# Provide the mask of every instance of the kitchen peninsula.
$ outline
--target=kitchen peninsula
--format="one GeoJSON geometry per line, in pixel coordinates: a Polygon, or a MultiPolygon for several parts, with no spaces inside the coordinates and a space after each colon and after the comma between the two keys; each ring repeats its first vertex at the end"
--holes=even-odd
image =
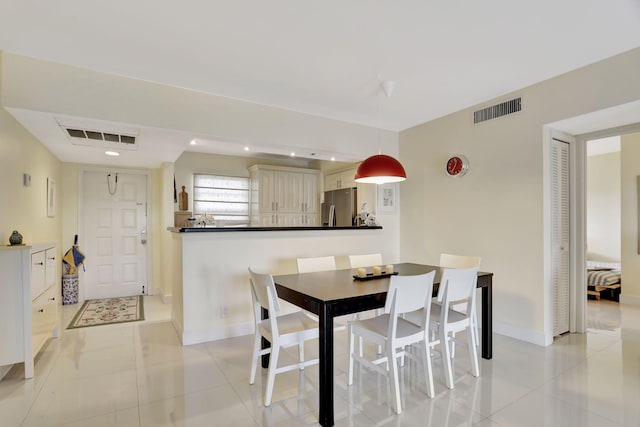
{"type": "MultiPolygon", "coordinates": [[[[394,232],[382,227],[242,227],[178,228],[170,227],[173,259],[172,290],[172,320],[183,346],[253,333],[253,316],[249,283],[248,266],[257,271],[276,275],[297,273],[296,258],[335,255],[337,268],[349,268],[348,255],[380,252],[386,263],[398,263],[398,247],[394,232]]],[[[283,310],[297,310],[294,306],[283,303],[283,310]]]]}

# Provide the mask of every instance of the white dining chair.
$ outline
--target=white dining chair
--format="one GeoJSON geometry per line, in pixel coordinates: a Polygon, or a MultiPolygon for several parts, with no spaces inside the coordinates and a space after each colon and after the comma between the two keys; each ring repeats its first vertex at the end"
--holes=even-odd
{"type": "MultiPolygon", "coordinates": [[[[326,256],[324,257],[319,257],[297,258],[298,273],[306,273],[336,270],[335,256],[326,256]]],[[[347,329],[344,320],[337,319],[334,331],[342,331],[347,329]]],[[[305,311],[306,314],[317,321],[318,317],[313,313],[305,311]]]]}
{"type": "Polygon", "coordinates": [[[280,308],[272,275],[256,273],[249,268],[255,323],[255,332],[250,379],[250,385],[254,384],[259,361],[262,355],[270,354],[266,388],[264,395],[264,406],[269,407],[271,403],[274,384],[276,374],[297,369],[303,369],[308,366],[319,363],[319,359],[304,360],[304,345],[306,341],[318,338],[319,334],[319,327],[317,322],[308,316],[301,310],[290,314],[278,315],[280,308]],[[299,346],[299,362],[278,367],[278,361],[281,348],[289,347],[295,345],[299,346]],[[261,349],[261,338],[264,338],[270,342],[271,346],[265,349],[261,349]],[[262,319],[262,308],[267,308],[269,312],[269,319],[262,319]]]}
{"type": "MultiPolygon", "coordinates": [[[[349,257],[350,266],[352,269],[357,268],[365,267],[382,266],[382,255],[379,253],[371,253],[373,254],[351,255],[349,257]]],[[[355,321],[361,318],[361,312],[353,313],[352,317],[355,321]]],[[[378,315],[382,314],[382,309],[376,309],[374,314],[378,315]]],[[[378,354],[382,353],[382,348],[378,345],[378,354]]],[[[359,346],[362,346],[362,339],[359,339],[359,346]]]]}
{"type": "Polygon", "coordinates": [[[428,386],[427,394],[433,398],[433,377],[428,329],[435,270],[427,274],[411,276],[391,276],[383,314],[369,319],[350,321],[348,325],[348,350],[349,356],[348,379],[348,385],[353,385],[354,367],[355,361],[389,377],[392,386],[393,404],[394,411],[398,414],[402,412],[400,397],[399,375],[397,358],[405,356],[414,357],[409,352],[405,352],[405,348],[418,343],[425,353],[425,357],[418,358],[423,362],[428,386]],[[366,359],[363,355],[363,349],[360,345],[356,353],[355,342],[356,335],[384,348],[384,356],[374,360],[366,359]],[[420,324],[410,322],[401,317],[408,312],[413,312],[421,309],[423,314],[420,324]]]}
{"type": "Polygon", "coordinates": [[[448,268],[444,269],[440,283],[440,288],[442,295],[442,300],[441,304],[436,303],[432,304],[430,317],[431,322],[430,328],[439,338],[445,373],[445,380],[448,388],[454,388],[454,382],[452,364],[452,360],[454,356],[453,349],[457,333],[466,331],[470,360],[471,358],[472,376],[479,377],[479,365],[473,316],[476,297],[476,287],[478,266],[469,268],[448,268]],[[465,303],[465,311],[454,310],[452,306],[461,304],[465,303]]]}
{"type": "Polygon", "coordinates": [[[297,267],[299,273],[326,271],[336,270],[335,256],[326,256],[324,257],[319,257],[297,258],[297,267]]]}
{"type": "MultiPolygon", "coordinates": [[[[441,253],[440,258],[439,266],[447,268],[461,268],[480,267],[481,262],[481,258],[476,256],[470,256],[441,253]]],[[[476,345],[479,345],[479,327],[477,305],[474,309],[472,318],[474,323],[473,328],[473,332],[475,336],[476,345]]],[[[456,304],[453,308],[458,311],[464,312],[466,308],[464,304],[456,304]]],[[[439,288],[439,292],[437,298],[438,303],[442,301],[441,288],[439,288]]],[[[455,345],[452,350],[453,354],[455,354],[455,345]]]]}

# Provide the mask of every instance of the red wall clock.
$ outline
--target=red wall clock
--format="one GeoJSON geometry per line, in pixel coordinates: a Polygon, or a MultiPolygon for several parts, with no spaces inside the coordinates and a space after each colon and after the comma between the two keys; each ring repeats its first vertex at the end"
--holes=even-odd
{"type": "Polygon", "coordinates": [[[446,166],[446,171],[449,176],[456,177],[460,177],[466,174],[469,165],[466,157],[462,155],[457,155],[448,159],[446,166]]]}

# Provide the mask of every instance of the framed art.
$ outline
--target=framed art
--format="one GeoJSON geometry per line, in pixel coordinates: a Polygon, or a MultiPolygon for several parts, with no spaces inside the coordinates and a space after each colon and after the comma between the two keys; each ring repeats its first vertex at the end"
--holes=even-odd
{"type": "Polygon", "coordinates": [[[398,183],[391,183],[389,184],[382,184],[378,186],[378,211],[381,213],[397,213],[398,195],[398,183]]]}
{"type": "Polygon", "coordinates": [[[56,203],[56,181],[51,178],[47,178],[47,217],[55,217],[56,203]]]}

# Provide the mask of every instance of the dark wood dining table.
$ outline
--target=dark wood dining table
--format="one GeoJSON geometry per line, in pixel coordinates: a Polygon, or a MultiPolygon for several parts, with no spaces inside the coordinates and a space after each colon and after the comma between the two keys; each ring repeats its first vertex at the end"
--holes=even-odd
{"type": "MultiPolygon", "coordinates": [[[[384,307],[386,296],[389,286],[389,278],[385,277],[368,280],[355,280],[356,268],[331,271],[282,275],[274,276],[278,297],[317,315],[319,320],[319,423],[323,426],[334,426],[334,366],[333,343],[334,319],[335,317],[384,307]]],[[[493,273],[478,272],[477,287],[482,289],[481,309],[481,353],[483,358],[492,359],[492,281],[493,273]]],[[[442,269],[436,266],[408,263],[394,264],[394,271],[401,275],[417,275],[437,270],[434,282],[434,296],[437,295],[442,269]]],[[[268,359],[263,358],[263,367],[268,367],[268,359]]],[[[267,311],[263,309],[263,316],[268,316],[267,311]]]]}

